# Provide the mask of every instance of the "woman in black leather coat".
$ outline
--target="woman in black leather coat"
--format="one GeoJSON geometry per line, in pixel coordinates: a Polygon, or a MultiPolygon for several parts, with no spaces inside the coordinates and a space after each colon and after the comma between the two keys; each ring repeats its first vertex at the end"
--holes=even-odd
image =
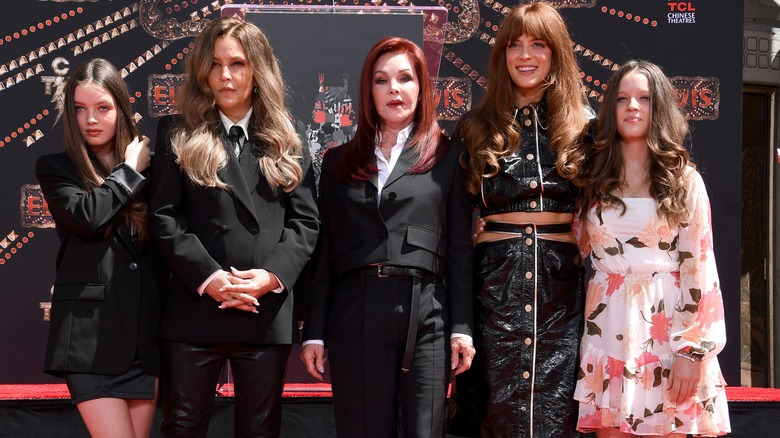
{"type": "Polygon", "coordinates": [[[467,186],[485,221],[484,231],[476,237],[475,264],[475,344],[477,351],[472,369],[457,378],[450,410],[450,433],[469,436],[512,437],[565,437],[575,434],[577,405],[572,398],[577,366],[578,346],[582,330],[582,263],[571,228],[578,190],[573,183],[585,158],[584,137],[592,117],[584,94],[567,27],[555,9],[543,3],[532,3],[514,9],[501,25],[491,57],[487,92],[480,104],[460,122],[453,139],[464,143],[468,151],[463,163],[467,170],[467,186]]]}

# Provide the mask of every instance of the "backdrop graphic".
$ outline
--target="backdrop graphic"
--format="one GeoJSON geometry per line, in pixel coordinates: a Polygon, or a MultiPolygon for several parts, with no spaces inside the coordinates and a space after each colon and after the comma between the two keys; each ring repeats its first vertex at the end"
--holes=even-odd
{"type": "MultiPolygon", "coordinates": [[[[183,67],[193,39],[205,24],[233,6],[231,0],[70,0],[6,2],[0,7],[0,264],[0,383],[38,383],[58,381],[41,373],[57,239],[33,174],[36,157],[61,150],[62,124],[58,122],[58,104],[63,83],[72,68],[93,57],[109,58],[123,73],[129,86],[140,129],[153,138],[157,119],[172,110],[183,67]]],[[[709,189],[712,202],[716,252],[723,290],[730,343],[719,357],[728,383],[739,384],[739,257],[741,65],[742,3],[726,0],[553,0],[570,26],[585,85],[595,108],[608,78],[620,63],[632,58],[646,58],[663,66],[678,88],[678,99],[693,125],[692,150],[709,189]]],[[[353,136],[361,53],[344,49],[360,34],[366,49],[383,35],[379,27],[321,26],[314,14],[302,15],[298,21],[288,15],[263,22],[284,66],[284,76],[292,85],[290,93],[299,121],[308,127],[310,142],[319,150],[353,136]],[[306,55],[314,64],[342,65],[351,72],[292,67],[286,51],[302,52],[327,36],[331,48],[306,55]]],[[[438,114],[447,129],[484,94],[489,53],[500,22],[509,8],[525,1],[503,3],[492,0],[419,0],[414,6],[442,6],[447,13],[446,24],[424,25],[425,41],[444,41],[432,51],[441,53],[437,90],[438,114]]],[[[280,1],[255,0],[243,2],[251,5],[362,6],[380,11],[387,6],[409,9],[407,19],[420,20],[409,0],[367,2],[342,0],[326,3],[318,0],[280,1]]],[[[294,357],[287,380],[305,379],[294,357]]]]}

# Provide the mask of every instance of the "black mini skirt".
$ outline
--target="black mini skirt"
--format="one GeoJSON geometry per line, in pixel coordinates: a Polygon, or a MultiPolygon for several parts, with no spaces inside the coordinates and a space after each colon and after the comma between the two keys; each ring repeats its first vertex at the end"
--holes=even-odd
{"type": "Polygon", "coordinates": [[[71,395],[71,400],[74,405],[83,402],[95,399],[104,398],[135,399],[154,399],[156,376],[147,374],[141,365],[140,361],[136,360],[128,370],[119,375],[110,375],[71,373],[65,375],[66,383],[71,395]]]}

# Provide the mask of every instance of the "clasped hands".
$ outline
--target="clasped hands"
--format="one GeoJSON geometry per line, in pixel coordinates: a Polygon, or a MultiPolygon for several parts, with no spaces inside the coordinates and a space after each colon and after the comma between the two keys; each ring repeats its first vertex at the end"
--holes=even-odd
{"type": "Polygon", "coordinates": [[[254,313],[259,313],[255,307],[259,305],[258,298],[280,286],[279,282],[275,275],[263,269],[238,270],[232,267],[230,272],[222,271],[214,277],[204,290],[207,294],[220,303],[219,308],[224,309],[231,308],[254,313]]]}

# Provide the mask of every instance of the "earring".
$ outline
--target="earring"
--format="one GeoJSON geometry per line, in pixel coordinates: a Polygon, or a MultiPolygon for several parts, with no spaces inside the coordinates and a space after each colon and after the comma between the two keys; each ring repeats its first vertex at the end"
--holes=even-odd
{"type": "Polygon", "coordinates": [[[256,94],[258,93],[258,88],[256,85],[253,89],[253,93],[256,94]]]}

